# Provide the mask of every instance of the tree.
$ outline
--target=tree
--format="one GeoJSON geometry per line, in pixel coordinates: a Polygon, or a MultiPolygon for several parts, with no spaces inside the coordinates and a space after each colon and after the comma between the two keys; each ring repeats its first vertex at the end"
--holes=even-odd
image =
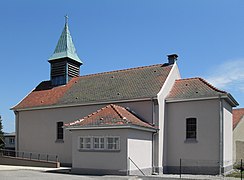
{"type": "Polygon", "coordinates": [[[1,114],[0,116],[0,149],[4,148],[4,137],[3,128],[1,114]]]}

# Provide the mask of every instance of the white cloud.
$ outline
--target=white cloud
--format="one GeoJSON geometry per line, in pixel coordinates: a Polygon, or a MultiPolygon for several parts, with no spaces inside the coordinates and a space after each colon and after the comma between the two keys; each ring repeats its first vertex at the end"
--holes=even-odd
{"type": "Polygon", "coordinates": [[[211,70],[213,72],[209,72],[209,74],[206,79],[212,84],[217,87],[221,89],[234,91],[242,93],[244,93],[244,59],[237,59],[239,60],[235,60],[227,61],[211,70]]]}

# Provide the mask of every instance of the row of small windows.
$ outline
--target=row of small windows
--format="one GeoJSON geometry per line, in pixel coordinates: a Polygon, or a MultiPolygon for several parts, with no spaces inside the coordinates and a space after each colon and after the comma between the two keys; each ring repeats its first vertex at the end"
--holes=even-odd
{"type": "Polygon", "coordinates": [[[87,136],[83,136],[79,137],[79,145],[78,149],[83,150],[120,150],[120,137],[115,136],[117,137],[107,136],[108,137],[100,136],[93,136],[95,137],[87,136]]]}

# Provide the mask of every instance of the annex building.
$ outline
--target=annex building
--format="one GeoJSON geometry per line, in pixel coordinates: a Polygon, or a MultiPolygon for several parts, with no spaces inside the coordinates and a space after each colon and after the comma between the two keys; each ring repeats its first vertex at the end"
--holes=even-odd
{"type": "Polygon", "coordinates": [[[146,174],[159,173],[179,173],[180,163],[185,173],[196,173],[215,174],[232,170],[232,108],[238,105],[234,98],[227,92],[218,89],[199,77],[194,78],[182,79],[177,64],[177,54],[168,55],[168,59],[166,63],[80,76],[79,72],[82,62],[77,54],[72,40],[67,21],[53,54],[48,60],[51,66],[50,79],[42,82],[19,103],[12,108],[16,117],[16,150],[22,151],[57,154],[62,165],[71,165],[73,172],[103,174],[138,174],[142,172],[146,174]]]}

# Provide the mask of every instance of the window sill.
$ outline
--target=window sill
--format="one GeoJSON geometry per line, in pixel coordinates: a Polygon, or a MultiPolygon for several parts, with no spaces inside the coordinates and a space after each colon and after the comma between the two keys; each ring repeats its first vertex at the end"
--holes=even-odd
{"type": "Polygon", "coordinates": [[[54,142],[57,143],[64,143],[64,140],[62,139],[58,139],[54,142]]]}
{"type": "Polygon", "coordinates": [[[195,139],[187,139],[183,142],[186,143],[198,143],[197,139],[193,138],[195,139]]]}

